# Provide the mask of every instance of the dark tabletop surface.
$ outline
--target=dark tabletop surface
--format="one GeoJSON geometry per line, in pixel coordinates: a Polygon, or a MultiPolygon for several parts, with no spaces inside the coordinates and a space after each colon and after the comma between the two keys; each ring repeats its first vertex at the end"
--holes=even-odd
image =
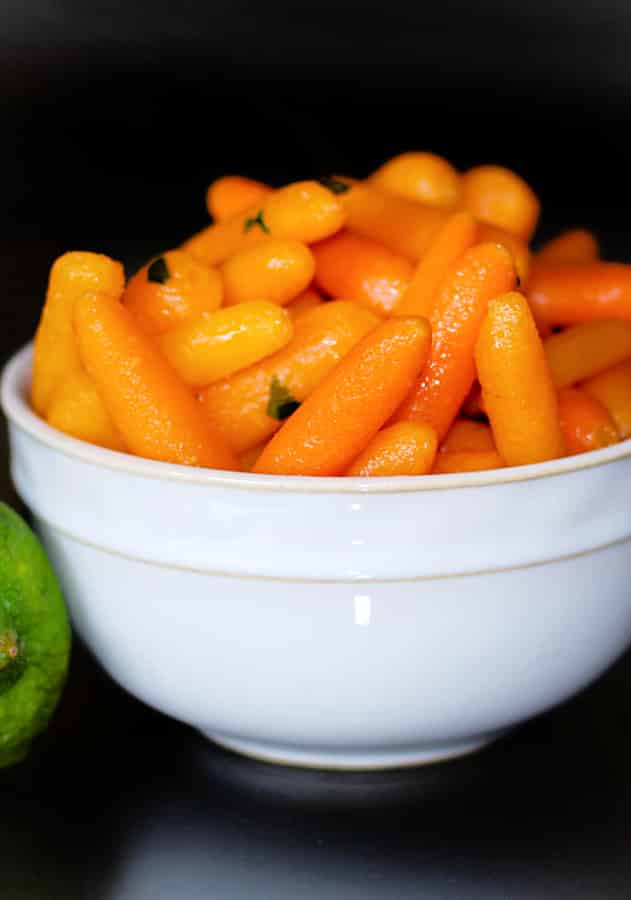
{"type": "MultiPolygon", "coordinates": [[[[415,147],[440,151],[463,167],[485,160],[515,165],[545,198],[542,236],[570,223],[597,227],[606,254],[629,260],[628,216],[631,200],[626,134],[631,95],[631,9],[613,1],[568,6],[560,0],[516,6],[511,16],[503,0],[448,3],[406,13],[401,2],[269,2],[258,19],[247,2],[137,2],[115,21],[107,1],[3,0],[0,11],[0,169],[4,176],[0,213],[0,362],[31,336],[52,258],[67,249],[101,250],[124,260],[129,272],[151,253],[170,246],[204,223],[203,190],[210,178],[232,170],[275,181],[333,171],[367,173],[392,152],[415,147]],[[452,15],[462,26],[450,31],[452,15]]],[[[451,900],[627,900],[631,895],[631,655],[626,657],[580,697],[519,729],[492,748],[460,761],[398,772],[341,775],[284,769],[249,761],[211,746],[195,732],[148,709],[118,689],[76,642],[67,690],[52,725],[23,764],[0,772],[0,900],[351,900],[355,898],[451,900]]],[[[4,431],[0,435],[0,499],[19,505],[10,484],[4,431]]]]}

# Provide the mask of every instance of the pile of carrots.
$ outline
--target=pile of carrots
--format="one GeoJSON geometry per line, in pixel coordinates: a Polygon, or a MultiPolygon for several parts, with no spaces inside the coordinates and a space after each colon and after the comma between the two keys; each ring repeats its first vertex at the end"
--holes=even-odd
{"type": "Polygon", "coordinates": [[[228,176],[211,183],[206,196],[212,223],[178,247],[152,259],[126,282],[121,264],[95,252],[69,252],[55,261],[35,342],[32,393],[32,408],[52,426],[76,438],[119,451],[169,463],[271,474],[377,476],[462,472],[528,464],[601,448],[631,436],[631,266],[600,260],[596,239],[582,228],[564,232],[535,253],[529,248],[541,212],[538,198],[522,178],[501,166],[479,166],[461,173],[438,155],[418,152],[394,156],[365,181],[333,176],[274,188],[248,178],[228,176]]]}

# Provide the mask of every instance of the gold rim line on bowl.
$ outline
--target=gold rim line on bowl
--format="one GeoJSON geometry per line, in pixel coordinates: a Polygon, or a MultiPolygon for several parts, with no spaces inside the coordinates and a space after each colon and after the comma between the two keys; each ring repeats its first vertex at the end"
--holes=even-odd
{"type": "Polygon", "coordinates": [[[25,398],[27,384],[22,370],[27,367],[30,371],[32,359],[32,344],[28,344],[12,356],[4,368],[0,386],[0,401],[6,417],[35,439],[60,453],[93,465],[153,479],[211,485],[215,487],[237,488],[251,491],[305,493],[382,494],[470,488],[543,479],[605,465],[631,455],[631,438],[605,448],[541,463],[468,473],[370,478],[327,476],[267,475],[197,468],[146,459],[96,446],[69,436],[51,427],[33,411],[25,398]]]}

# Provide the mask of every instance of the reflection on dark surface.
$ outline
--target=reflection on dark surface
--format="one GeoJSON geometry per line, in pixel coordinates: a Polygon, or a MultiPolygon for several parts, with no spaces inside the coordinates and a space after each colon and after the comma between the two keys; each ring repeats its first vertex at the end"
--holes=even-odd
{"type": "Polygon", "coordinates": [[[607,882],[607,897],[624,896],[623,878],[617,887],[602,875],[614,859],[624,858],[629,836],[608,821],[620,803],[613,785],[604,778],[594,796],[581,802],[581,816],[590,815],[590,825],[572,820],[578,813],[573,772],[559,780],[558,768],[545,751],[545,738],[534,731],[476,759],[429,769],[350,776],[279,771],[199,748],[196,761],[212,778],[198,795],[178,791],[169,798],[170,819],[149,813],[150,824],[124,860],[108,898],[204,896],[204,890],[226,897],[328,898],[439,897],[573,897],[572,883],[599,894],[607,882]],[[519,774],[525,764],[532,765],[542,781],[535,797],[529,778],[519,774]]]}
{"type": "Polygon", "coordinates": [[[0,795],[11,816],[2,818],[0,847],[11,849],[2,864],[3,900],[198,900],[209,897],[255,900],[354,898],[516,898],[606,898],[627,898],[631,874],[631,724],[625,716],[631,684],[631,657],[622,662],[597,685],[569,705],[525,727],[486,751],[461,761],[424,768],[365,774],[322,773],[280,768],[250,761],[215,748],[195,733],[140,706],[113,686],[79,649],[71,683],[53,730],[22,767],[0,773],[0,795]]]}

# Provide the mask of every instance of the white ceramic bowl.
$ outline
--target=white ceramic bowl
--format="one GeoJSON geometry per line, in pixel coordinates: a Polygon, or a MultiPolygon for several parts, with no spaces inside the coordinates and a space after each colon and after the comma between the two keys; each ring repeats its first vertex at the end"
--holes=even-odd
{"type": "Polygon", "coordinates": [[[211,739],[246,754],[283,763],[352,769],[397,766],[456,756],[482,746],[511,726],[559,703],[592,681],[631,643],[631,441],[573,458],[532,466],[474,474],[374,479],[277,477],[201,470],[153,462],[97,448],[57,433],[31,412],[27,400],[31,358],[28,347],[13,358],[2,377],[2,404],[9,421],[13,480],[35,521],[63,583],[75,627],[111,676],[144,702],[199,729],[211,739]]]}

